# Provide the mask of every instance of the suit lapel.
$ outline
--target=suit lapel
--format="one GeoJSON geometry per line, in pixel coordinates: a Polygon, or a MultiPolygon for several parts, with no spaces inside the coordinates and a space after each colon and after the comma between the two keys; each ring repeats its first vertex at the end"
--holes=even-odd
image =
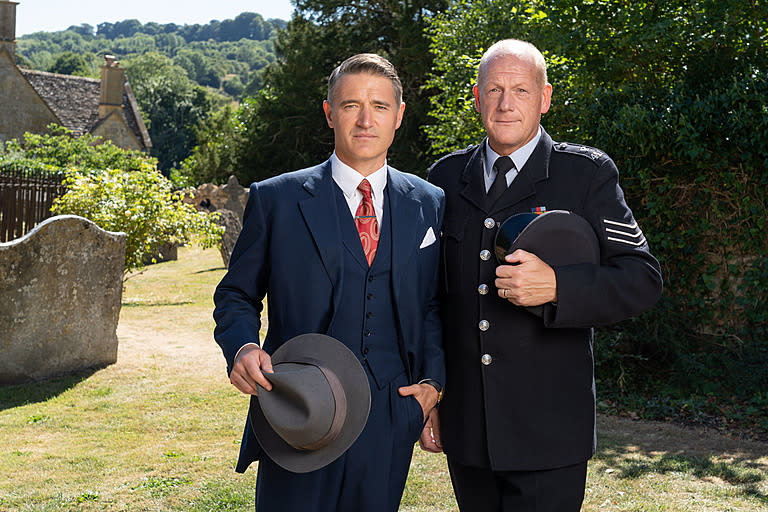
{"type": "Polygon", "coordinates": [[[343,269],[342,240],[331,172],[330,160],[316,167],[316,171],[304,183],[304,188],[311,196],[299,202],[299,207],[319,253],[324,266],[331,280],[334,292],[334,311],[338,310],[341,292],[343,269]]]}
{"type": "Polygon", "coordinates": [[[422,238],[426,234],[421,204],[410,196],[414,187],[404,175],[391,167],[388,167],[388,183],[391,219],[392,268],[391,266],[394,299],[396,306],[400,305],[400,294],[403,272],[411,267],[413,254],[419,247],[422,238]]]}

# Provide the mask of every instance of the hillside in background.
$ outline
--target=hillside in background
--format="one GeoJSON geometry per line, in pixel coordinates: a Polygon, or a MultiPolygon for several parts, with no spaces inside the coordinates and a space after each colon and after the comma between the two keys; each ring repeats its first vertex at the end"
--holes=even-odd
{"type": "Polygon", "coordinates": [[[214,20],[207,24],[179,25],[173,23],[161,24],[151,22],[143,24],[137,20],[126,20],[114,23],[101,23],[96,27],[84,24],[56,32],[39,32],[19,37],[17,43],[18,63],[23,67],[44,71],[99,77],[99,67],[104,63],[103,55],[110,54],[125,62],[149,52],[157,52],[171,59],[174,64],[184,69],[190,80],[202,86],[209,87],[236,98],[257,92],[261,85],[260,72],[275,59],[273,42],[279,29],[285,27],[286,21],[275,19],[266,20],[258,13],[243,12],[235,18],[222,21],[214,20]]]}

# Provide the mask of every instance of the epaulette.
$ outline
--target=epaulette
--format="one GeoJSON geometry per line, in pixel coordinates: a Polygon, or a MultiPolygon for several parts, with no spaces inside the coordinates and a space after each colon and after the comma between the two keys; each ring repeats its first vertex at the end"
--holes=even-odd
{"type": "Polygon", "coordinates": [[[564,142],[558,142],[553,145],[554,150],[560,152],[578,155],[588,158],[595,162],[602,160],[607,158],[607,154],[601,150],[588,146],[564,142]]]}
{"type": "Polygon", "coordinates": [[[435,162],[431,167],[433,167],[445,160],[455,157],[465,155],[474,151],[478,146],[478,144],[471,144],[465,148],[457,150],[442,157],[435,162]]]}

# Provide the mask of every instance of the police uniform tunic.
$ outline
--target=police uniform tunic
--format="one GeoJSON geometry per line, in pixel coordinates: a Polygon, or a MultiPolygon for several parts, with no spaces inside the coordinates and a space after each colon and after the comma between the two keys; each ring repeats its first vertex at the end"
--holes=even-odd
{"type": "Polygon", "coordinates": [[[532,471],[558,468],[586,461],[595,452],[595,391],[593,373],[593,326],[613,323],[641,313],[655,304],[662,290],[660,268],[625,201],[614,162],[600,150],[566,143],[555,143],[543,129],[540,140],[524,167],[492,208],[486,207],[481,144],[446,156],[431,167],[428,180],[445,190],[447,207],[443,229],[441,310],[447,371],[446,392],[440,408],[443,445],[449,459],[466,466],[490,468],[495,471],[532,471]],[[513,214],[556,210],[567,210],[585,218],[592,226],[600,242],[601,263],[556,267],[557,303],[545,305],[543,319],[499,297],[494,283],[496,266],[493,242],[498,225],[513,214]]]}

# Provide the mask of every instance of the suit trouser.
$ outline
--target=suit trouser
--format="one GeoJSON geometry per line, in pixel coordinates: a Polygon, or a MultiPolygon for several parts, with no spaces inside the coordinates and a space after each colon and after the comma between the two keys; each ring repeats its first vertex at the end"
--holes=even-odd
{"type": "Polygon", "coordinates": [[[368,374],[371,391],[371,408],[365,428],[353,445],[338,459],[324,468],[304,474],[292,473],[278,466],[264,454],[259,462],[256,490],[256,512],[397,512],[403,492],[415,443],[421,433],[423,422],[423,412],[417,400],[412,397],[401,397],[396,389],[409,384],[404,372],[379,391],[372,377],[368,374]]]}
{"type": "Polygon", "coordinates": [[[489,468],[480,468],[458,464],[448,456],[448,464],[457,501],[461,511],[470,512],[579,512],[583,501],[586,480],[587,462],[556,469],[533,471],[493,471],[489,468]]]}

